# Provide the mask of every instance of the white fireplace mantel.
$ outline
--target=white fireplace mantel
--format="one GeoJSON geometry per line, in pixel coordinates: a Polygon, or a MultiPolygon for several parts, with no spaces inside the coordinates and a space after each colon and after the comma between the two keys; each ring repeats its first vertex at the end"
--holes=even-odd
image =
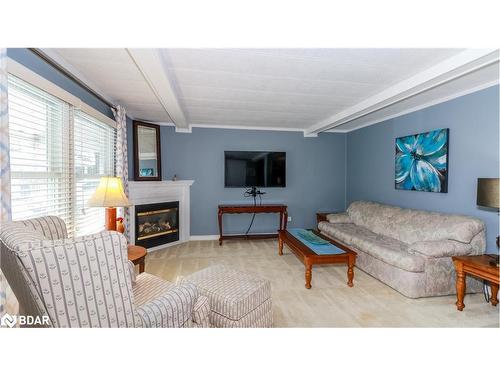
{"type": "Polygon", "coordinates": [[[135,205],[176,201],[179,201],[179,240],[177,241],[151,248],[147,251],[151,251],[188,241],[190,237],[190,187],[194,182],[194,180],[179,180],[177,181],[129,181],[129,199],[133,205],[130,209],[130,222],[129,226],[130,232],[130,242],[135,244],[135,205]]]}

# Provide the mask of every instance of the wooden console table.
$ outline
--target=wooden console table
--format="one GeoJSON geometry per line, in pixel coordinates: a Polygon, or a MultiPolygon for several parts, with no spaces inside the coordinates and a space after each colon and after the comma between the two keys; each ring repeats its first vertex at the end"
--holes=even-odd
{"type": "Polygon", "coordinates": [[[224,214],[261,213],[279,213],[279,230],[283,230],[286,229],[288,219],[287,206],[282,204],[244,205],[246,204],[236,205],[223,204],[218,206],[219,243],[221,246],[224,239],[235,238],[276,238],[278,234],[255,234],[223,235],[223,222],[222,218],[224,214]]]}

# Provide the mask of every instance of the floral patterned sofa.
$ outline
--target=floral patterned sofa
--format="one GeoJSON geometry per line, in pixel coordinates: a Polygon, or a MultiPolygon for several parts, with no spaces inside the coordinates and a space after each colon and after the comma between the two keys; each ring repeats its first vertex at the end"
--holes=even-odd
{"type": "MultiPolygon", "coordinates": [[[[366,201],[356,201],[351,204],[345,213],[327,215],[327,221],[318,222],[318,229],[325,235],[338,240],[352,247],[358,254],[356,266],[408,297],[413,298],[455,294],[455,274],[451,257],[457,255],[475,255],[485,253],[485,226],[481,220],[467,216],[446,214],[427,211],[408,209],[366,201]]],[[[472,277],[467,279],[467,292],[480,292],[481,284],[472,277]]]]}

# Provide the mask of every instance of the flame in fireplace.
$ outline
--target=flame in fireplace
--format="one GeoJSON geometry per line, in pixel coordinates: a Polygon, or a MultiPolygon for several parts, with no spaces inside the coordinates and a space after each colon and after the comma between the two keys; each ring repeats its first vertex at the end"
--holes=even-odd
{"type": "Polygon", "coordinates": [[[151,211],[141,212],[137,214],[139,222],[137,240],[142,240],[155,237],[177,232],[178,228],[174,227],[178,223],[174,222],[177,209],[175,208],[171,208],[165,209],[151,211]]]}

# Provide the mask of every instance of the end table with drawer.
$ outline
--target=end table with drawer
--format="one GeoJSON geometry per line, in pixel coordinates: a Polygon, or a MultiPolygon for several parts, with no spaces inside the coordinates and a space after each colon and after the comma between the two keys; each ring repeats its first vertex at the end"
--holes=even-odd
{"type": "Polygon", "coordinates": [[[495,306],[498,304],[499,276],[499,267],[496,266],[492,256],[485,254],[486,255],[468,256],[456,256],[452,257],[456,272],[456,280],[457,300],[456,305],[458,310],[461,311],[465,308],[464,300],[466,285],[465,279],[467,274],[471,275],[490,282],[492,295],[490,300],[492,305],[495,306]]]}

